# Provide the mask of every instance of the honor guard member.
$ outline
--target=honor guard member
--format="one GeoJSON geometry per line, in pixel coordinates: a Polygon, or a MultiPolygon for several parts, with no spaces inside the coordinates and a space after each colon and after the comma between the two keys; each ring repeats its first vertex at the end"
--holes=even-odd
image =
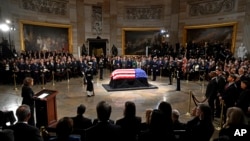
{"type": "Polygon", "coordinates": [[[168,71],[169,81],[169,85],[172,85],[173,78],[173,74],[175,67],[175,63],[172,57],[171,56],[169,62],[167,66],[168,66],[168,71]]]}
{"type": "Polygon", "coordinates": [[[89,97],[94,96],[94,89],[92,79],[93,81],[93,73],[92,62],[89,62],[88,65],[89,65],[85,73],[87,82],[87,87],[86,88],[88,98],[89,97]]]}
{"type": "Polygon", "coordinates": [[[104,59],[102,58],[100,58],[98,65],[100,72],[99,71],[100,75],[99,73],[100,77],[100,80],[103,80],[103,73],[104,63],[104,59]]]}
{"type": "Polygon", "coordinates": [[[156,81],[156,77],[159,70],[159,66],[157,62],[157,57],[154,57],[152,62],[151,65],[151,70],[153,77],[152,81],[156,81]]]}

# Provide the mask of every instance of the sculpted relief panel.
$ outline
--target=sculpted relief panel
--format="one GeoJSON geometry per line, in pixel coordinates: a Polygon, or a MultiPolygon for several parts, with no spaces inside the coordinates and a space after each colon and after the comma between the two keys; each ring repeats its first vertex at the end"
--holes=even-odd
{"type": "Polygon", "coordinates": [[[222,13],[229,12],[233,11],[235,7],[235,0],[218,0],[214,1],[192,2],[189,3],[189,15],[192,16],[197,16],[206,15],[222,13]]]}
{"type": "Polygon", "coordinates": [[[159,5],[159,6],[142,7],[126,7],[125,10],[125,15],[126,19],[131,20],[145,20],[149,19],[148,20],[152,19],[156,20],[154,19],[162,19],[164,11],[162,6],[159,5]]]}
{"type": "Polygon", "coordinates": [[[61,1],[55,0],[21,0],[21,8],[26,9],[24,10],[29,10],[37,12],[45,13],[49,14],[62,15],[66,15],[67,13],[67,6],[69,2],[69,0],[59,0],[61,1]]]}

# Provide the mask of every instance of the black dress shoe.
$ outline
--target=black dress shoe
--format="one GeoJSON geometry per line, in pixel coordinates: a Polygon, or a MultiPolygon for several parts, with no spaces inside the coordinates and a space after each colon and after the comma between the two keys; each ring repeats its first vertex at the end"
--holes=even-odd
{"type": "Polygon", "coordinates": [[[170,85],[172,85],[172,83],[167,84],[170,85]]]}

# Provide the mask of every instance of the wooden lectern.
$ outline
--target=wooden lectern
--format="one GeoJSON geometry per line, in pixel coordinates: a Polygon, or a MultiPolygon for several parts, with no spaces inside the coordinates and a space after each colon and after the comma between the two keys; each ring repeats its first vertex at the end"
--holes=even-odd
{"type": "Polygon", "coordinates": [[[36,125],[39,129],[42,125],[43,126],[47,127],[52,125],[56,123],[57,121],[57,109],[56,100],[56,96],[58,92],[59,91],[53,90],[44,89],[42,90],[36,94],[37,97],[35,101],[35,107],[36,123],[37,123],[36,125]]]}

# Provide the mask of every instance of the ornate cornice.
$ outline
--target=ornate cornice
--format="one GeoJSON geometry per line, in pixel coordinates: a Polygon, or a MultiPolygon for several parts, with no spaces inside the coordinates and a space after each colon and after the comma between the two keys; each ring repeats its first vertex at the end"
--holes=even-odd
{"type": "Polygon", "coordinates": [[[195,2],[190,2],[189,5],[189,15],[192,16],[208,15],[221,13],[230,12],[234,10],[235,6],[235,0],[213,0],[213,1],[195,2]]]}
{"type": "Polygon", "coordinates": [[[163,6],[159,5],[155,5],[153,6],[149,6],[141,7],[133,6],[125,7],[125,18],[129,20],[143,20],[158,19],[162,19],[164,10],[163,11],[163,6]]]}
{"type": "Polygon", "coordinates": [[[66,15],[67,13],[67,6],[69,2],[69,0],[21,0],[21,5],[20,5],[23,9],[37,12],[50,14],[61,15],[66,15]]]}

